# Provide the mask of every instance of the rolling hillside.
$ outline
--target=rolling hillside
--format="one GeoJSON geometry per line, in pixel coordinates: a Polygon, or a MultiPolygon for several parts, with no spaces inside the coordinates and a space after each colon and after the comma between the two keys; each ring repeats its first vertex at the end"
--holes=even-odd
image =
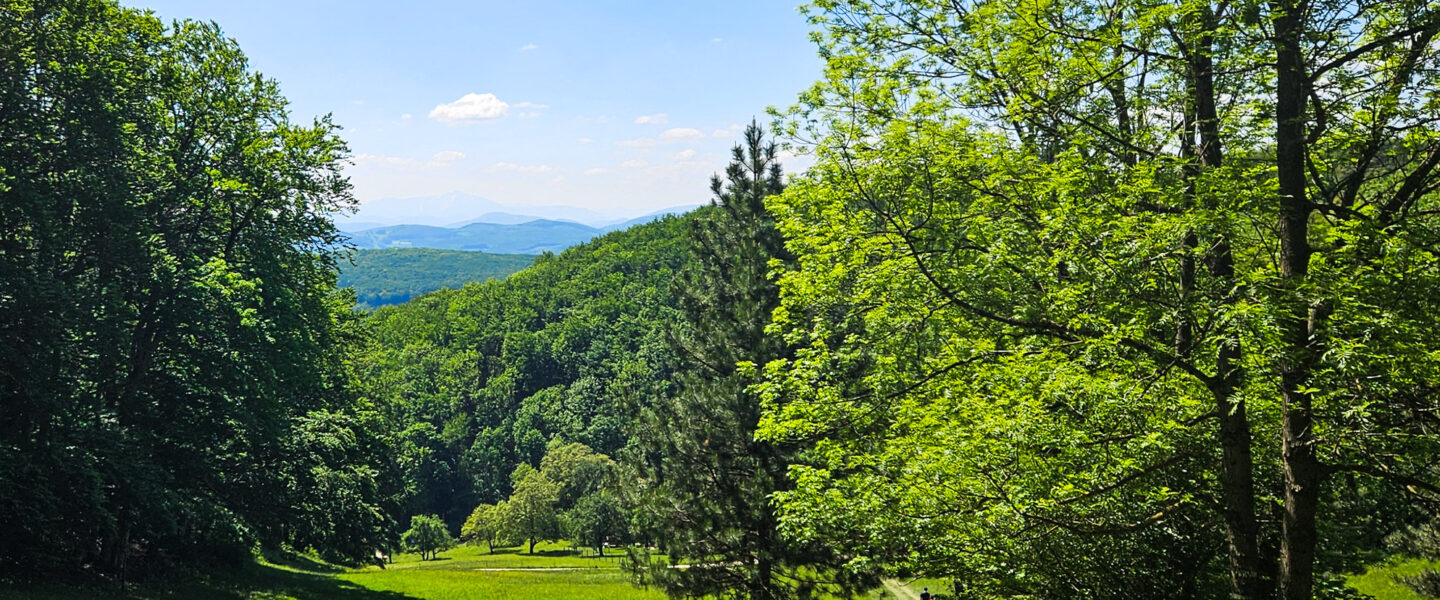
{"type": "Polygon", "coordinates": [[[353,264],[342,263],[339,286],[355,288],[359,308],[367,310],[386,305],[403,303],[420,294],[444,288],[458,288],[468,282],[504,278],[530,265],[535,256],[524,254],[495,254],[457,250],[443,250],[424,248],[359,249],[353,257],[353,264]]]}

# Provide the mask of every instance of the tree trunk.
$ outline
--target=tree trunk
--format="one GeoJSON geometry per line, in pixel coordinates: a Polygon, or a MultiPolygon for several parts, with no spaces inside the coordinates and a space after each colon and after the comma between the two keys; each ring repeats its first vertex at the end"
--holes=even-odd
{"type": "Polygon", "coordinates": [[[529,540],[529,554],[534,555],[534,550],[536,543],[536,539],[532,536],[529,540]]]}
{"type": "Polygon", "coordinates": [[[1313,371],[1315,358],[1310,343],[1324,316],[1310,310],[1301,289],[1307,275],[1311,250],[1308,244],[1309,209],[1306,187],[1306,149],[1304,115],[1308,82],[1301,48],[1302,20],[1306,7],[1304,0],[1277,0],[1271,4],[1276,40],[1276,161],[1279,196],[1281,343],[1279,367],[1282,405],[1282,457],[1285,503],[1281,547],[1280,590],[1283,600],[1309,600],[1312,596],[1316,533],[1315,513],[1318,503],[1321,470],[1313,443],[1312,396],[1305,388],[1313,371]]]}
{"type": "MultiPolygon", "coordinates": [[[[1254,463],[1251,445],[1252,439],[1246,403],[1235,394],[1242,384],[1243,373],[1240,368],[1243,348],[1232,324],[1226,324],[1224,337],[1216,351],[1216,372],[1210,386],[1219,420],[1218,441],[1221,451],[1219,475],[1222,490],[1232,599],[1257,600],[1269,597],[1266,583],[1264,563],[1259,550],[1259,528],[1255,510],[1254,463]]],[[[1200,14],[1202,33],[1196,43],[1191,60],[1195,125],[1201,170],[1221,167],[1224,157],[1214,83],[1213,50],[1214,13],[1207,5],[1200,14]]],[[[1211,245],[1206,257],[1210,273],[1220,284],[1219,289],[1228,291],[1235,286],[1234,258],[1229,240],[1219,236],[1211,245]]],[[[1206,198],[1207,209],[1216,209],[1214,198],[1206,198]]]]}

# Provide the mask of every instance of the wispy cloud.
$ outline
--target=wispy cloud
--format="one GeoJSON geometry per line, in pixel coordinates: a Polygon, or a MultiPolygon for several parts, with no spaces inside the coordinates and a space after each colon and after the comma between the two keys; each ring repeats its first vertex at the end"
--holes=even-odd
{"type": "Polygon", "coordinates": [[[633,122],[637,124],[658,124],[662,125],[668,123],[668,115],[665,113],[659,113],[651,115],[644,115],[637,117],[633,122]]]}
{"type": "Polygon", "coordinates": [[[611,170],[606,168],[591,168],[584,171],[585,175],[593,176],[606,174],[611,172],[611,170]]]}
{"type": "Polygon", "coordinates": [[[518,50],[522,52],[535,50],[539,48],[539,46],[533,43],[531,43],[521,46],[518,50]]]}
{"type": "Polygon", "coordinates": [[[484,94],[469,93],[454,102],[438,105],[428,114],[430,118],[453,126],[473,124],[502,117],[508,113],[510,105],[489,92],[484,94]]]}
{"type": "Polygon", "coordinates": [[[504,161],[500,161],[487,168],[487,171],[494,172],[514,172],[526,174],[541,174],[550,172],[554,170],[550,165],[525,165],[504,161]]]}
{"type": "Polygon", "coordinates": [[[691,139],[697,139],[705,137],[704,133],[696,129],[690,128],[673,128],[665,131],[660,134],[660,139],[666,141],[671,141],[691,139]]]}
{"type": "Polygon", "coordinates": [[[678,161],[684,161],[688,160],[692,158],[696,155],[696,151],[692,149],[687,149],[673,155],[673,160],[678,161]]]}
{"type": "Polygon", "coordinates": [[[578,139],[578,142],[582,144],[589,144],[593,142],[593,139],[586,137],[582,137],[578,139]]]}
{"type": "Polygon", "coordinates": [[[649,162],[642,159],[633,159],[622,162],[620,165],[621,168],[628,169],[642,168],[648,166],[649,162]]]}
{"type": "Polygon", "coordinates": [[[445,150],[435,153],[429,160],[423,161],[401,156],[362,153],[355,156],[352,160],[356,166],[363,166],[396,169],[420,169],[425,168],[432,169],[448,167],[466,156],[463,152],[452,150],[445,150]]]}
{"type": "Polygon", "coordinates": [[[522,118],[532,118],[540,116],[540,110],[548,109],[549,105],[530,102],[515,103],[512,107],[521,111],[515,115],[522,118]]]}
{"type": "Polygon", "coordinates": [[[462,152],[454,150],[447,150],[438,152],[431,157],[431,162],[440,165],[445,165],[460,159],[463,159],[466,155],[462,152]]]}

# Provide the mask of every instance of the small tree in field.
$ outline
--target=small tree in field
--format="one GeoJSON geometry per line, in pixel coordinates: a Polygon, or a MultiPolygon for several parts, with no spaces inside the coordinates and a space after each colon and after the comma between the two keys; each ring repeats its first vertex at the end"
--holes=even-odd
{"type": "Polygon", "coordinates": [[[437,552],[453,546],[454,542],[444,524],[436,515],[417,515],[412,518],[410,529],[403,534],[402,541],[406,549],[419,553],[422,560],[433,560],[437,552]]]}
{"type": "Polygon", "coordinates": [[[502,527],[506,519],[505,515],[509,508],[507,502],[503,501],[497,505],[483,504],[476,507],[462,528],[462,540],[475,543],[484,542],[492,554],[498,539],[503,531],[502,527]]]}
{"type": "Polygon", "coordinates": [[[533,554],[536,543],[543,540],[552,540],[559,537],[559,525],[555,507],[561,488],[538,471],[523,463],[511,477],[516,481],[514,491],[508,502],[508,510],[503,512],[502,528],[513,538],[528,542],[529,553],[533,554]]]}
{"type": "Polygon", "coordinates": [[[608,540],[618,540],[628,532],[629,518],[617,497],[609,491],[603,490],[580,497],[574,508],[566,512],[564,520],[568,535],[575,541],[577,546],[587,546],[595,548],[598,554],[603,556],[604,543],[608,540]]]}

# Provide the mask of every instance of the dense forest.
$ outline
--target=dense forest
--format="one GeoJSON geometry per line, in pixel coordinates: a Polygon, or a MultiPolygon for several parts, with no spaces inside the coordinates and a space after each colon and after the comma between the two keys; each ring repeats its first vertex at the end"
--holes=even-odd
{"type": "Polygon", "coordinates": [[[405,478],[404,514],[437,514],[457,529],[478,504],[503,501],[512,492],[511,472],[522,463],[538,468],[550,445],[577,442],[601,454],[613,455],[627,445],[625,418],[630,400],[660,393],[668,380],[664,324],[674,318],[675,303],[667,287],[685,261],[684,218],[671,217],[606,235],[557,255],[542,255],[534,265],[507,278],[428,294],[403,305],[380,308],[369,317],[370,341],[355,358],[355,373],[365,396],[383,400],[387,421],[396,427],[396,461],[405,478]]]}
{"type": "Polygon", "coordinates": [[[469,282],[481,282],[491,279],[502,279],[530,265],[536,257],[522,254],[492,254],[480,252],[423,248],[394,248],[375,250],[358,249],[339,265],[338,287],[354,289],[359,309],[370,310],[380,306],[403,303],[422,294],[444,288],[458,288],[469,282]]]}
{"type": "MultiPolygon", "coordinates": [[[[294,124],[276,83],[252,72],[238,47],[213,25],[160,20],[105,0],[6,0],[0,7],[0,417],[0,584],[46,577],[105,583],[235,567],[278,549],[357,567],[407,549],[425,563],[456,542],[528,553],[555,539],[601,554],[620,545],[630,582],[680,598],[852,598],[923,576],[948,598],[1183,599],[1357,598],[1343,575],[1386,557],[1440,557],[1440,422],[1440,123],[1440,8],[1424,1],[1342,2],[819,0],[805,6],[826,71],[770,128],[746,127],[705,208],[625,229],[519,264],[426,251],[353,255],[358,266],[407,254],[467,282],[363,313],[339,278],[350,255],[330,216],[353,206],[345,144],[328,118],[294,124]],[[803,173],[781,172],[781,142],[814,159],[803,173]]],[[[1429,562],[1406,588],[1434,597],[1440,574],[1429,562]]],[[[395,275],[369,306],[411,283],[395,275]]]]}

